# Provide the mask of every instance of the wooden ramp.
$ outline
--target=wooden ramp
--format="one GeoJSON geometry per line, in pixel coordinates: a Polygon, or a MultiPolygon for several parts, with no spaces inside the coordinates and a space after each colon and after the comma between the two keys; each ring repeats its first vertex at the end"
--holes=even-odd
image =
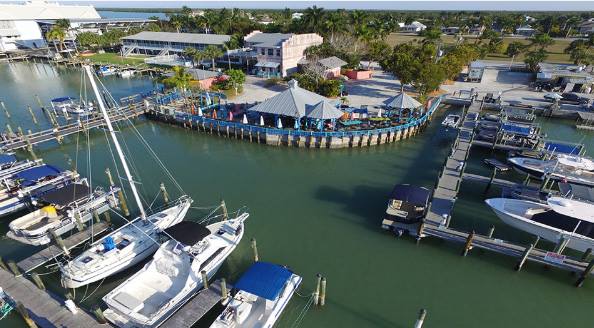
{"type": "MultiPolygon", "coordinates": [[[[17,263],[17,265],[22,272],[27,273],[50,261],[64,253],[62,249],[56,245],[53,244],[46,248],[17,263]]],[[[106,222],[101,222],[93,225],[91,231],[90,227],[82,231],[78,232],[63,240],[65,247],[69,250],[81,244],[90,239],[93,235],[97,235],[107,230],[111,226],[106,222]]]]}
{"type": "Polygon", "coordinates": [[[191,299],[181,308],[159,327],[163,328],[190,328],[217,304],[221,301],[221,283],[219,279],[210,284],[209,289],[204,289],[191,299]]]}
{"type": "Polygon", "coordinates": [[[106,324],[102,325],[97,322],[94,317],[90,315],[81,309],[75,314],[71,312],[63,305],[63,301],[38,288],[30,281],[23,277],[15,277],[10,273],[0,268],[0,285],[9,296],[17,302],[21,302],[28,311],[31,318],[39,327],[46,328],[54,328],[58,327],[71,328],[105,328],[110,326],[106,324]]]}

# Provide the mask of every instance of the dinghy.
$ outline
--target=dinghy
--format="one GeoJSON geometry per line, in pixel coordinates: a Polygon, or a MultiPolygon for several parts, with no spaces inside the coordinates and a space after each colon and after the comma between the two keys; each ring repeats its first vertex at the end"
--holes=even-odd
{"type": "Polygon", "coordinates": [[[444,120],[442,123],[442,126],[444,126],[447,128],[457,128],[459,125],[461,121],[461,117],[458,115],[453,114],[449,114],[444,120]]]}

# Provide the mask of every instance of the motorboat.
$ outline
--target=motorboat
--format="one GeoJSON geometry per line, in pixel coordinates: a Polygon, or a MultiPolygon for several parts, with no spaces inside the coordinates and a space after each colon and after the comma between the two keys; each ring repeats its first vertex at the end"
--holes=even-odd
{"type": "Polygon", "coordinates": [[[103,76],[103,77],[107,76],[114,75],[117,73],[117,69],[116,67],[104,65],[105,66],[100,66],[98,70],[97,69],[97,74],[103,76]]]}
{"type": "Polygon", "coordinates": [[[499,171],[503,171],[502,172],[510,170],[511,168],[510,166],[494,158],[488,158],[483,160],[483,162],[487,165],[496,169],[499,171]]]}
{"type": "Polygon", "coordinates": [[[12,298],[6,294],[2,288],[1,286],[0,289],[0,320],[4,319],[16,306],[16,304],[12,298]]]}
{"type": "Polygon", "coordinates": [[[562,239],[568,240],[567,247],[582,252],[588,249],[594,249],[594,203],[561,197],[554,196],[547,199],[545,203],[536,202],[518,199],[497,198],[489,199],[485,201],[503,222],[518,229],[541,237],[554,243],[558,243],[562,239]]]}
{"type": "Polygon", "coordinates": [[[87,115],[94,111],[94,105],[90,102],[80,102],[75,98],[66,96],[66,97],[55,98],[51,100],[51,104],[53,109],[55,113],[60,113],[65,116],[69,114],[80,115],[87,115]]]}
{"type": "Polygon", "coordinates": [[[123,78],[128,78],[134,76],[134,74],[137,72],[133,69],[123,69],[118,72],[118,75],[123,78]]]}
{"type": "Polygon", "coordinates": [[[15,155],[11,153],[7,153],[9,154],[0,154],[0,172],[1,172],[5,169],[12,167],[13,165],[17,163],[17,159],[15,155]]]}
{"type": "MultiPolygon", "coordinates": [[[[160,325],[199,291],[205,286],[201,272],[205,270],[207,279],[212,278],[225,260],[233,251],[242,239],[244,232],[244,222],[249,215],[245,213],[235,218],[222,221],[205,226],[199,223],[184,221],[164,230],[164,234],[172,239],[162,244],[154,255],[152,260],[136,273],[102,298],[108,307],[104,314],[107,319],[118,327],[156,327],[160,325]]],[[[105,249],[112,247],[104,244],[105,249]]]]}
{"type": "Polygon", "coordinates": [[[43,161],[40,159],[36,160],[26,160],[14,162],[9,165],[5,165],[3,169],[0,170],[0,179],[3,179],[12,176],[17,173],[24,170],[38,166],[43,165],[43,161]]]}
{"type": "Polygon", "coordinates": [[[18,172],[9,177],[2,179],[0,189],[0,216],[12,213],[24,208],[30,203],[31,198],[62,187],[78,180],[79,176],[78,173],[70,171],[63,171],[54,166],[44,164],[18,172]]]}
{"type": "Polygon", "coordinates": [[[461,117],[458,115],[453,114],[449,114],[444,120],[442,123],[442,126],[444,126],[448,128],[457,128],[459,125],[461,121],[461,117]]]}
{"type": "Polygon", "coordinates": [[[390,194],[386,211],[385,217],[382,222],[382,228],[393,232],[400,236],[405,233],[413,235],[416,234],[417,228],[420,223],[427,213],[432,193],[429,189],[422,187],[405,184],[397,184],[390,194]]]}
{"type": "Polygon", "coordinates": [[[528,174],[531,176],[541,179],[548,177],[554,180],[568,182],[581,185],[594,186],[594,161],[588,158],[574,155],[559,154],[551,159],[540,159],[520,157],[513,157],[508,160],[517,171],[528,174]]]}
{"type": "Polygon", "coordinates": [[[93,220],[94,215],[101,214],[118,205],[117,193],[120,189],[112,186],[108,191],[98,188],[93,191],[87,185],[84,180],[47,193],[31,201],[38,209],[10,222],[9,226],[10,230],[6,235],[10,238],[26,244],[35,245],[44,245],[50,243],[52,237],[50,229],[57,235],[60,235],[93,220]]]}
{"type": "Polygon", "coordinates": [[[244,273],[234,286],[234,294],[223,311],[209,327],[214,328],[268,328],[273,327],[301,283],[302,278],[286,267],[271,263],[263,262],[256,262],[244,273]]]}

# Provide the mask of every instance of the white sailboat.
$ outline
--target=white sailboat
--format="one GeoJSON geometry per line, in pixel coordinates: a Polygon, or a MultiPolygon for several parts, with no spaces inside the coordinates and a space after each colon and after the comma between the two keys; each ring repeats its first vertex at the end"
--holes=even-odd
{"type": "Polygon", "coordinates": [[[539,178],[544,178],[548,175],[552,180],[564,181],[582,185],[594,186],[594,160],[586,157],[578,156],[574,155],[558,154],[554,159],[546,160],[520,157],[510,158],[509,161],[514,167],[518,171],[529,174],[534,177],[539,178]]]}
{"type": "Polygon", "coordinates": [[[192,202],[191,197],[183,196],[165,208],[148,216],[140,199],[136,186],[106,109],[90,67],[85,65],[85,70],[96,97],[100,111],[104,119],[129,185],[141,215],[132,221],[92,244],[92,246],[77,257],[61,267],[61,281],[63,286],[67,288],[75,288],[99,281],[109,276],[126,269],[140,262],[155,252],[159,246],[157,241],[159,231],[175,224],[183,220],[192,202]]]}
{"type": "Polygon", "coordinates": [[[226,220],[205,226],[198,223],[182,221],[164,232],[173,239],[163,243],[150,262],[120,285],[102,298],[109,308],[104,313],[105,317],[117,327],[156,327],[160,325],[200,290],[205,285],[200,271],[205,271],[208,279],[212,278],[226,258],[231,254],[241,240],[244,233],[244,222],[249,215],[245,213],[233,219],[226,220]]]}
{"type": "Polygon", "coordinates": [[[489,199],[485,201],[502,221],[516,228],[535,235],[555,243],[564,238],[569,240],[567,247],[580,251],[585,251],[589,248],[594,249],[594,203],[573,199],[558,197],[549,197],[545,204],[526,200],[499,198],[489,199]]]}
{"type": "Polygon", "coordinates": [[[280,316],[303,279],[287,268],[276,264],[261,262],[255,262],[233,287],[237,292],[229,302],[226,308],[216,319],[210,327],[215,328],[269,328],[273,326],[280,316]]]}

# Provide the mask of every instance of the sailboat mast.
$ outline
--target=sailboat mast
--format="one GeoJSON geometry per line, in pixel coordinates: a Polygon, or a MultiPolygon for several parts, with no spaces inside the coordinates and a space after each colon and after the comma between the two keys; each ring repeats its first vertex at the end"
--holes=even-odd
{"type": "Polygon", "coordinates": [[[85,65],[84,68],[89,79],[94,92],[101,112],[104,118],[107,127],[109,131],[119,157],[127,179],[136,202],[140,210],[141,214],[141,218],[146,219],[146,213],[143,206],[138,193],[136,186],[134,182],[126,160],[112,125],[104,104],[103,99],[99,92],[96,82],[94,79],[93,74],[89,65],[85,65]]]}

